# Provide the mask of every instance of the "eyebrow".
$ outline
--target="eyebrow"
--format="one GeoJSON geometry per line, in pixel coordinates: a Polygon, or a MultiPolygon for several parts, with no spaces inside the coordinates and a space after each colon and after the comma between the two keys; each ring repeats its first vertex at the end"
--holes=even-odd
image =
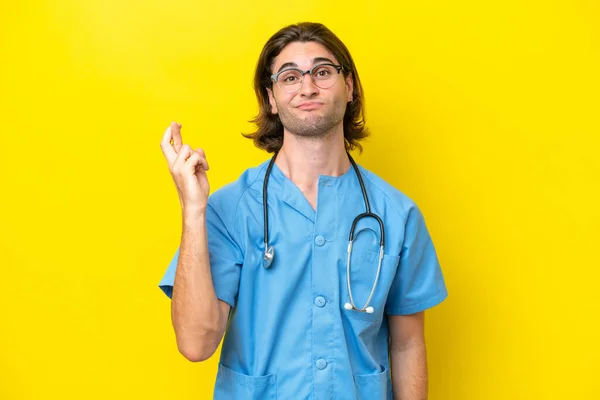
{"type": "MultiPolygon", "coordinates": [[[[335,64],[331,59],[324,57],[317,57],[313,59],[313,66],[319,63],[328,63],[335,64]]],[[[296,63],[292,62],[288,62],[281,65],[277,72],[279,72],[286,68],[291,67],[297,68],[298,66],[296,63]]]]}

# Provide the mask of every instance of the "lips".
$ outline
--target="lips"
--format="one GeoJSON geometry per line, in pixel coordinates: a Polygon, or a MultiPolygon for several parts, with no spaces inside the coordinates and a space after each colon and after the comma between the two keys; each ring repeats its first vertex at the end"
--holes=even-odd
{"type": "Polygon", "coordinates": [[[324,104],[317,102],[307,102],[299,105],[297,108],[304,110],[311,110],[319,108],[324,104]]]}

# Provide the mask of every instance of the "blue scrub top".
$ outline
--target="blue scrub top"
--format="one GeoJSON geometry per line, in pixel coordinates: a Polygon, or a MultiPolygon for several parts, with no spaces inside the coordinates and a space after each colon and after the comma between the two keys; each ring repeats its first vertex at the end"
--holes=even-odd
{"type": "MultiPolygon", "coordinates": [[[[388,354],[388,327],[386,315],[402,315],[415,313],[437,305],[447,297],[447,291],[436,253],[422,214],[412,200],[377,176],[359,166],[369,198],[372,211],[380,216],[385,226],[385,249],[378,284],[370,304],[375,309],[372,314],[344,309],[344,304],[349,301],[346,277],[347,249],[351,225],[355,217],[366,210],[357,175],[352,167],[341,177],[320,176],[318,182],[317,212],[313,209],[298,187],[274,164],[268,184],[269,242],[275,249],[274,262],[268,270],[263,267],[264,242],[262,192],[268,160],[259,166],[246,170],[238,180],[218,190],[209,197],[206,215],[211,272],[217,297],[233,306],[224,339],[214,393],[214,399],[264,400],[269,399],[393,399],[388,354]]],[[[354,303],[360,308],[366,302],[376,275],[379,249],[379,228],[376,220],[361,219],[356,228],[351,261],[351,280],[354,303]]],[[[171,297],[179,253],[178,248],[159,286],[167,296],[171,297]]]]}

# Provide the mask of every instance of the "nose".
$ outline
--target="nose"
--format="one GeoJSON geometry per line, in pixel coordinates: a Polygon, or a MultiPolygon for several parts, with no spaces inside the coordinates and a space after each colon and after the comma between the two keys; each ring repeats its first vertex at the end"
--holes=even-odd
{"type": "Polygon", "coordinates": [[[307,97],[311,97],[319,93],[319,89],[314,82],[314,81],[311,75],[308,72],[304,74],[300,94],[307,97]]]}

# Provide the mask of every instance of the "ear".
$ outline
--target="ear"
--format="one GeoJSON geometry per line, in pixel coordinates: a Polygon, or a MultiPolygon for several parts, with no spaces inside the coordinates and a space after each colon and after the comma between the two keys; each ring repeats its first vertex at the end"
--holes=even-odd
{"type": "Polygon", "coordinates": [[[272,89],[267,87],[266,90],[268,94],[269,98],[269,102],[271,106],[271,113],[274,114],[278,114],[277,105],[273,94],[272,89]]]}
{"type": "Polygon", "coordinates": [[[347,77],[345,79],[347,94],[347,102],[351,102],[353,99],[353,78],[352,73],[349,73],[347,77]]]}

